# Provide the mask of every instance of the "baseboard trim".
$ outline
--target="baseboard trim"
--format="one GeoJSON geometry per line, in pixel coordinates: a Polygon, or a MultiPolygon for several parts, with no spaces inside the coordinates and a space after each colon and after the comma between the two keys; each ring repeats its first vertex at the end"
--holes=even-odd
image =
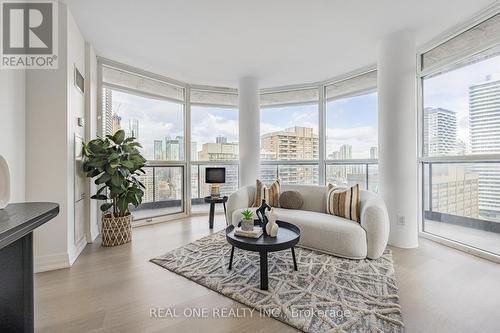
{"type": "Polygon", "coordinates": [[[75,247],[74,254],[74,256],[69,258],[69,261],[71,267],[77,259],[88,243],[87,242],[86,237],[83,237],[75,247]]]}
{"type": "Polygon", "coordinates": [[[40,256],[35,257],[34,272],[37,273],[59,269],[68,268],[71,266],[68,253],[60,253],[56,254],[40,256]]]}

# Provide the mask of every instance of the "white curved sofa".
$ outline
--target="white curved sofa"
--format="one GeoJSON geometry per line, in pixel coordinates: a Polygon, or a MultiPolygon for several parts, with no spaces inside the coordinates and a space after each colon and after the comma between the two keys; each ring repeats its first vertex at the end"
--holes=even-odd
{"type": "MultiPolygon", "coordinates": [[[[353,259],[361,259],[365,258],[376,259],[381,256],[387,244],[389,233],[389,219],[385,204],[379,196],[372,192],[360,190],[360,199],[361,223],[335,216],[326,213],[326,204],[327,186],[307,185],[281,185],[281,192],[292,190],[300,192],[304,198],[304,203],[300,210],[296,210],[281,208],[274,208],[279,219],[293,224],[299,227],[301,231],[299,246],[312,249],[342,257],[353,259]]],[[[241,212],[246,209],[255,211],[256,207],[250,208],[255,196],[255,185],[243,187],[229,196],[226,215],[228,223],[237,225],[241,219],[241,212]]]]}

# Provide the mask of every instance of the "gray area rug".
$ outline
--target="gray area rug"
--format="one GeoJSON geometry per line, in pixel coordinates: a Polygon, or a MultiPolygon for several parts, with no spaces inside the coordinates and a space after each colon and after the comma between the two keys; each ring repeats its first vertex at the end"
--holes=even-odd
{"type": "Polygon", "coordinates": [[[235,248],[233,266],[229,272],[228,267],[231,247],[226,241],[224,232],[221,231],[174,250],[150,261],[257,310],[262,314],[267,315],[306,332],[404,332],[403,324],[391,253],[388,249],[382,257],[376,260],[354,260],[344,259],[301,248],[295,248],[299,271],[294,271],[291,251],[270,252],[268,259],[269,269],[269,291],[260,291],[259,254],[235,248]]]}

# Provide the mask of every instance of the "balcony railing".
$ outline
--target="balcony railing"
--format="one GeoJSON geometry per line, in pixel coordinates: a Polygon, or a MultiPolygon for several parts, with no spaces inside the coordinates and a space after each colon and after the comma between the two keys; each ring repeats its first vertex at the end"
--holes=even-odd
{"type": "MultiPolygon", "coordinates": [[[[146,174],[139,177],[146,187],[143,202],[139,207],[130,209],[136,220],[150,219],[155,217],[183,213],[190,213],[208,212],[208,206],[203,199],[210,194],[210,185],[204,183],[206,167],[219,166],[226,167],[226,183],[220,185],[221,195],[229,195],[239,189],[239,166],[237,161],[225,162],[206,162],[198,161],[190,163],[189,170],[190,178],[186,180],[187,174],[186,163],[164,163],[152,162],[145,167],[146,174]],[[187,187],[189,188],[191,198],[188,206],[185,201],[187,197],[187,187]]],[[[332,183],[337,186],[349,186],[357,183],[367,190],[378,191],[378,166],[376,160],[368,161],[328,161],[324,163],[326,183],[332,183]]],[[[320,184],[320,164],[315,161],[262,161],[260,179],[265,183],[270,183],[279,178],[283,184],[320,184]]]]}

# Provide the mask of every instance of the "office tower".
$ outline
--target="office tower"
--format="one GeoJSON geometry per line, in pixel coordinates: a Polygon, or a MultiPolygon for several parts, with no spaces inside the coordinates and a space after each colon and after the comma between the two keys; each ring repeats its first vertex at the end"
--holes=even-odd
{"type": "Polygon", "coordinates": [[[370,159],[378,159],[378,147],[370,147],[370,159]]]}
{"type": "MultiPolygon", "coordinates": [[[[434,165],[432,168],[432,187],[431,191],[432,199],[432,207],[429,207],[431,211],[453,215],[475,218],[479,217],[478,201],[479,199],[478,185],[480,176],[475,172],[474,168],[469,168],[462,165],[451,166],[445,165],[434,165]]],[[[429,193],[428,188],[428,184],[424,184],[426,188],[425,193],[429,193]]]]}
{"type": "Polygon", "coordinates": [[[103,134],[112,134],[114,133],[113,128],[113,121],[112,98],[112,93],[111,89],[103,88],[102,109],[104,118],[102,123],[103,125],[103,134]]]}
{"type": "Polygon", "coordinates": [[[197,142],[191,142],[191,151],[190,149],[191,156],[191,160],[197,160],[197,142]]]}
{"type": "Polygon", "coordinates": [[[135,137],[137,141],[138,139],[139,141],[139,120],[135,119],[131,118],[133,119],[129,119],[128,130],[126,133],[127,137],[135,137]]]}
{"type": "MultiPolygon", "coordinates": [[[[469,121],[471,145],[471,150],[472,154],[481,154],[500,153],[500,75],[496,74],[487,77],[485,81],[473,84],[469,88],[469,121]]],[[[489,219],[500,220],[500,171],[497,165],[491,164],[479,164],[474,168],[479,174],[479,203],[480,215],[489,219]]]]}
{"type": "Polygon", "coordinates": [[[154,140],[154,159],[157,160],[162,160],[163,158],[163,144],[162,140],[154,140]]]}
{"type": "Polygon", "coordinates": [[[205,143],[202,145],[202,149],[198,154],[198,160],[207,161],[219,161],[238,160],[239,148],[237,143],[227,143],[227,139],[225,143],[205,143]]]}
{"type": "Polygon", "coordinates": [[[174,160],[172,161],[180,160],[180,154],[181,148],[178,139],[170,139],[170,137],[166,137],[165,140],[165,159],[168,160],[174,160]]]}
{"type": "Polygon", "coordinates": [[[216,143],[224,144],[227,143],[227,137],[221,136],[217,136],[216,139],[216,143]]]}
{"type": "Polygon", "coordinates": [[[111,121],[112,125],[111,126],[111,130],[109,133],[109,134],[113,134],[120,129],[121,129],[121,117],[115,113],[112,114],[111,121]]]}
{"type": "Polygon", "coordinates": [[[184,137],[182,136],[176,136],[176,140],[178,141],[179,156],[179,160],[185,160],[184,145],[184,137]]]}
{"type": "Polygon", "coordinates": [[[457,146],[457,123],[456,112],[442,108],[435,108],[427,107],[424,111],[424,156],[442,156],[456,154],[457,146]]]}
{"type": "Polygon", "coordinates": [[[352,146],[348,144],[344,144],[340,146],[340,150],[339,159],[352,159],[352,146]]]}

